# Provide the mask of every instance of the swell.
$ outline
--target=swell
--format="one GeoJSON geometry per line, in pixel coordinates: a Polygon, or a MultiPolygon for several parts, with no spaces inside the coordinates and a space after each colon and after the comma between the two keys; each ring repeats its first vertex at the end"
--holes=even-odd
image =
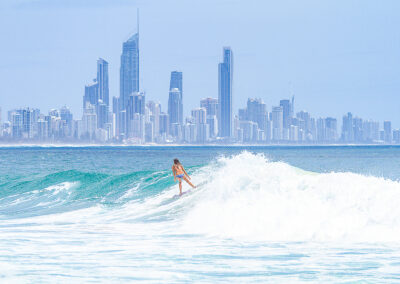
{"type": "Polygon", "coordinates": [[[64,212],[88,207],[97,205],[110,206],[117,206],[135,199],[141,200],[161,191],[166,187],[171,186],[173,182],[169,177],[171,173],[164,171],[140,171],[116,175],[110,174],[87,172],[83,172],[75,170],[68,170],[49,174],[44,176],[24,177],[25,176],[16,177],[12,180],[4,181],[0,184],[0,215],[7,217],[25,217],[64,212]]]}

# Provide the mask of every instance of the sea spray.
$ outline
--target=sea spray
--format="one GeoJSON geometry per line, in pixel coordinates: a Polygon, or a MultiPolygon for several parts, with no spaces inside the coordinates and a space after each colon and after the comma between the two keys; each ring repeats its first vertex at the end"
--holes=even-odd
{"type": "Polygon", "coordinates": [[[205,167],[208,181],[183,218],[182,227],[185,231],[228,238],[254,239],[267,241],[328,241],[367,242],[400,241],[400,207],[397,203],[400,199],[400,183],[392,180],[350,173],[313,173],[304,171],[282,162],[272,162],[262,155],[255,155],[247,152],[231,157],[221,157],[213,167],[205,167]]]}

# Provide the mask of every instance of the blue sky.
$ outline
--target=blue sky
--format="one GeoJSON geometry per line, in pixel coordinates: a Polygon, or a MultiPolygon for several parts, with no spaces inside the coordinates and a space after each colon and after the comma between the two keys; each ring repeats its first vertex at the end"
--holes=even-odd
{"type": "Polygon", "coordinates": [[[119,0],[58,0],[1,0],[0,5],[0,55],[0,105],[4,111],[21,106],[39,107],[45,114],[51,108],[67,105],[72,108],[76,118],[80,116],[84,86],[96,76],[96,61],[100,56],[110,63],[110,96],[119,96],[119,72],[122,44],[136,29],[136,8],[140,8],[141,89],[146,90],[147,98],[160,101],[165,112],[167,105],[170,71],[175,70],[183,71],[184,83],[184,108],[186,114],[199,105],[199,100],[204,97],[217,97],[217,66],[221,59],[223,46],[231,46],[234,53],[234,109],[244,106],[248,97],[262,98],[269,108],[278,104],[280,99],[296,95],[295,111],[308,110],[314,116],[333,116],[340,119],[347,110],[365,119],[392,120],[395,127],[400,127],[400,1],[338,0],[334,1],[304,0],[261,1],[219,0],[188,1],[176,0],[137,1],[119,0]]]}

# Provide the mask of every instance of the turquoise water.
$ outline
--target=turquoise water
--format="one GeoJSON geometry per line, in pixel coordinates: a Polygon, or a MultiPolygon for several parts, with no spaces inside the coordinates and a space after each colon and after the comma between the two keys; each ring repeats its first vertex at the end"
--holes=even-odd
{"type": "MultiPolygon", "coordinates": [[[[363,281],[393,283],[400,281],[400,147],[344,147],[68,147],[51,148],[29,147],[0,147],[0,281],[29,283],[56,282],[66,283],[99,282],[125,282],[142,280],[148,282],[266,282],[352,282],[363,281]],[[198,188],[177,199],[178,185],[174,183],[170,168],[174,157],[179,157],[198,188]]],[[[190,187],[184,183],[184,192],[190,187]]]]}

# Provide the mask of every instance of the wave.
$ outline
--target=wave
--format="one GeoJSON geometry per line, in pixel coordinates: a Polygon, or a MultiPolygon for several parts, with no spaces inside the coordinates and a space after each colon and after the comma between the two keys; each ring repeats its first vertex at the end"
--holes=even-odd
{"type": "Polygon", "coordinates": [[[66,212],[96,206],[117,206],[134,199],[140,200],[144,198],[148,195],[160,191],[164,188],[172,185],[172,181],[166,178],[171,175],[165,171],[143,171],[121,174],[88,173],[75,170],[67,170],[43,176],[29,177],[19,177],[13,180],[8,180],[0,184],[0,214],[4,219],[9,218],[19,218],[66,212]],[[147,190],[149,187],[153,188],[151,192],[147,190]]]}
{"type": "MultiPolygon", "coordinates": [[[[11,180],[1,184],[0,203],[0,215],[3,220],[13,218],[32,218],[52,214],[59,220],[68,219],[90,224],[123,224],[123,228],[128,227],[142,233],[161,234],[195,234],[213,237],[246,240],[275,241],[309,241],[398,242],[400,233],[400,182],[382,178],[346,172],[317,173],[305,171],[283,162],[273,162],[263,155],[243,152],[237,155],[217,158],[207,165],[189,169],[194,183],[202,186],[179,198],[175,196],[178,192],[178,186],[173,180],[170,170],[160,171],[144,171],[121,174],[87,173],[74,170],[60,172],[30,179],[11,180]],[[91,214],[82,214],[80,209],[94,209],[91,214]]],[[[47,217],[40,222],[47,222],[47,217]]],[[[184,185],[186,191],[188,186],[184,185]]]]}
{"type": "Polygon", "coordinates": [[[400,183],[382,178],[351,173],[317,173],[307,172],[282,162],[271,162],[264,156],[246,152],[229,158],[224,157],[219,159],[216,167],[212,166],[208,169],[208,182],[198,198],[184,218],[183,225],[184,231],[230,238],[240,238],[279,241],[354,241],[358,242],[399,241],[400,229],[400,208],[397,203],[400,198],[400,183]]]}

